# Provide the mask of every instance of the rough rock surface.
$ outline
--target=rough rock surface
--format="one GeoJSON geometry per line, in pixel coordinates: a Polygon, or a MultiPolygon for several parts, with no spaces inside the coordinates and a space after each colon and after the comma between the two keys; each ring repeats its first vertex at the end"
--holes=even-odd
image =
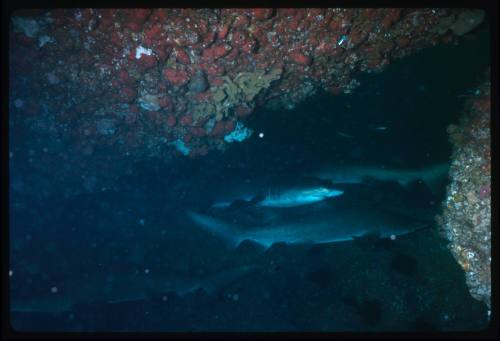
{"type": "Polygon", "coordinates": [[[491,143],[490,128],[491,107],[490,102],[490,82],[486,82],[474,90],[466,106],[466,113],[458,125],[450,125],[448,131],[454,148],[450,173],[450,183],[447,190],[447,197],[443,205],[443,214],[438,219],[443,231],[444,236],[450,241],[449,248],[457,261],[465,271],[467,284],[473,297],[486,303],[491,310],[491,158],[490,147],[491,143]]]}

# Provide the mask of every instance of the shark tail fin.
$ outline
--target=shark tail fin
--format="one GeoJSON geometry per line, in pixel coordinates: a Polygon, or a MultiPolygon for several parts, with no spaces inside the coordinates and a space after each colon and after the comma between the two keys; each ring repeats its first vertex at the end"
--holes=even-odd
{"type": "Polygon", "coordinates": [[[430,167],[423,171],[421,176],[422,180],[426,183],[430,190],[435,194],[442,188],[444,188],[445,184],[448,180],[449,165],[445,163],[441,163],[430,167]]]}
{"type": "Polygon", "coordinates": [[[186,211],[187,215],[200,227],[204,230],[213,234],[221,238],[228,243],[231,248],[236,248],[241,241],[237,234],[237,228],[233,227],[228,224],[213,217],[194,212],[195,211],[186,211]]]}

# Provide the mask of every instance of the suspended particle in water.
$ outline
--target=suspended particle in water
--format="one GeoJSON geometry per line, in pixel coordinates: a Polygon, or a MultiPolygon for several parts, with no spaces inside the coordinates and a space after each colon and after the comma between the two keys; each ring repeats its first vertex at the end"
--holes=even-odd
{"type": "Polygon", "coordinates": [[[13,271],[11,270],[9,270],[9,277],[12,277],[13,273],[13,271]]]}
{"type": "Polygon", "coordinates": [[[54,294],[58,292],[58,288],[55,286],[54,285],[51,289],[51,293],[52,293],[54,294]]]}
{"type": "Polygon", "coordinates": [[[24,102],[20,99],[16,99],[14,102],[14,106],[17,108],[21,108],[23,106],[24,102]]]}
{"type": "Polygon", "coordinates": [[[390,237],[390,240],[394,240],[393,241],[396,239],[396,235],[392,234],[390,237]]]}
{"type": "Polygon", "coordinates": [[[258,136],[260,137],[258,138],[263,138],[264,137],[264,133],[262,132],[260,132],[258,136]]]}

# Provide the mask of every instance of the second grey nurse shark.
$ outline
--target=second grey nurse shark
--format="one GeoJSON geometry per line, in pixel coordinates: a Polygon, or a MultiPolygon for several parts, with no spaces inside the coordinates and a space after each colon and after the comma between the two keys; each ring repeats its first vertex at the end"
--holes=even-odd
{"type": "Polygon", "coordinates": [[[379,166],[371,166],[333,165],[325,167],[317,171],[311,173],[310,175],[324,180],[329,180],[333,184],[356,184],[361,183],[367,179],[372,179],[380,181],[393,181],[399,183],[402,187],[407,188],[414,182],[421,179],[433,193],[437,192],[442,184],[446,181],[449,168],[449,165],[445,163],[439,163],[430,166],[414,169],[394,168],[379,166]]]}
{"type": "Polygon", "coordinates": [[[282,208],[303,206],[313,204],[343,195],[344,191],[340,186],[344,184],[360,184],[370,179],[378,181],[389,181],[396,182],[407,189],[416,181],[421,180],[435,195],[447,179],[449,165],[445,163],[440,163],[431,166],[414,169],[402,169],[379,166],[328,166],[314,172],[309,173],[307,177],[292,178],[288,177],[273,177],[262,180],[252,180],[246,179],[232,183],[224,183],[216,193],[208,193],[207,195],[212,197],[212,203],[211,208],[217,209],[238,208],[249,206],[282,208]]]}
{"type": "Polygon", "coordinates": [[[339,203],[335,202],[330,206],[322,207],[318,209],[309,208],[300,210],[295,209],[293,213],[275,215],[271,221],[262,221],[261,225],[246,226],[233,217],[225,218],[187,210],[187,215],[197,226],[227,242],[229,248],[236,248],[243,240],[250,240],[257,243],[266,248],[276,243],[281,242],[292,244],[316,244],[348,241],[368,235],[375,235],[381,238],[386,238],[406,234],[428,226],[430,223],[418,218],[383,210],[368,204],[357,206],[350,203],[339,203]]]}

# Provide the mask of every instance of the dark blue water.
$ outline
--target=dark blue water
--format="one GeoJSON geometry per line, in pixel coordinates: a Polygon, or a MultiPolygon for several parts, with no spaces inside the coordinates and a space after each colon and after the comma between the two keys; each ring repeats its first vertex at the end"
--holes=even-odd
{"type": "MultiPolygon", "coordinates": [[[[186,216],[185,210],[206,211],[214,194],[243,182],[298,177],[324,165],[361,165],[382,164],[388,167],[412,168],[449,162],[451,151],[445,126],[458,121],[467,92],[481,80],[489,62],[488,35],[480,32],[457,45],[438,46],[393,63],[383,73],[355,75],[361,84],[353,93],[335,96],[320,92],[291,110],[274,111],[262,108],[249,118],[247,125],[256,132],[248,142],[230,145],[226,152],[213,152],[196,160],[181,158],[172,164],[152,159],[133,165],[133,174],[122,176],[112,189],[64,198],[63,189],[55,189],[42,202],[36,192],[22,199],[22,205],[11,205],[20,200],[12,193],[10,215],[11,301],[37,302],[37,310],[12,312],[11,323],[16,330],[75,331],[350,331],[477,330],[487,326],[487,307],[472,298],[468,292],[462,270],[451,256],[430,217],[439,212],[439,203],[444,197],[445,183],[434,195],[420,185],[406,190],[393,183],[379,183],[347,189],[341,203],[363,210],[371,206],[387,208],[398,206],[429,222],[430,227],[391,240],[372,238],[322,245],[277,243],[267,250],[247,240],[233,250],[220,238],[205,231],[186,216]],[[130,289],[112,297],[123,301],[110,303],[110,294],[99,294],[75,301],[70,310],[50,311],[56,296],[74,298],[85,278],[102,278],[101,285],[131,274],[137,275],[130,289]],[[206,286],[214,285],[214,291],[194,290],[182,295],[177,291],[143,289],[148,278],[158,281],[179,277],[204,280],[206,286]],[[230,275],[246,267],[250,268],[234,278],[230,275]],[[135,300],[134,293],[146,292],[145,297],[135,300]]],[[[35,166],[24,160],[11,161],[11,187],[16,177],[30,178],[23,185],[35,182],[41,188],[51,186],[50,169],[44,169],[45,176],[29,177],[35,166]]],[[[21,130],[11,134],[11,146],[33,143],[36,136],[21,130]]],[[[250,208],[229,212],[231,219],[256,220],[250,208]]]]}

